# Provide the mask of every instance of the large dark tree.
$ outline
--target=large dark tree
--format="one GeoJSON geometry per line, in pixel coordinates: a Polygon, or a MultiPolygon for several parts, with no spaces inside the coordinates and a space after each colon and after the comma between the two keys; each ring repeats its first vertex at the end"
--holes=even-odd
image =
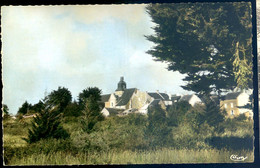
{"type": "Polygon", "coordinates": [[[56,107],[54,106],[58,107],[59,111],[62,112],[71,101],[72,100],[72,96],[70,91],[66,88],[62,87],[58,87],[58,90],[55,90],[50,93],[47,97],[46,99],[46,103],[44,104],[47,104],[49,106],[56,107]]]}
{"type": "Polygon", "coordinates": [[[100,107],[97,101],[96,97],[91,95],[85,100],[85,104],[84,109],[82,112],[83,114],[82,119],[81,121],[83,130],[88,133],[92,132],[93,129],[96,123],[103,120],[104,118],[104,116],[102,115],[100,107]]]}
{"type": "Polygon", "coordinates": [[[172,136],[171,129],[167,124],[167,120],[166,111],[162,109],[159,105],[155,105],[155,106],[149,108],[148,111],[148,124],[145,131],[145,136],[150,147],[153,148],[165,146],[172,144],[172,136]]]}
{"type": "Polygon", "coordinates": [[[183,79],[188,83],[182,88],[193,91],[201,95],[208,95],[213,92],[220,93],[229,89],[233,89],[236,87],[242,89],[252,88],[252,48],[251,43],[252,39],[251,6],[249,2],[237,2],[235,3],[189,3],[167,4],[154,4],[148,5],[147,10],[151,17],[153,22],[156,24],[154,28],[155,35],[146,36],[149,41],[153,42],[156,45],[148,51],[156,60],[168,63],[168,70],[174,71],[178,71],[183,74],[188,75],[183,79]]]}
{"type": "Polygon", "coordinates": [[[3,115],[9,115],[9,109],[7,105],[5,104],[3,104],[3,110],[2,108],[3,115]]]}
{"type": "Polygon", "coordinates": [[[186,101],[181,101],[176,103],[175,103],[169,107],[167,111],[168,112],[168,116],[167,118],[169,127],[170,126],[177,126],[181,124],[184,120],[186,114],[192,106],[186,101]]]}
{"type": "Polygon", "coordinates": [[[68,104],[66,108],[64,109],[63,114],[64,112],[64,117],[73,117],[71,116],[77,117],[82,115],[82,113],[80,109],[78,104],[76,104],[78,103],[74,101],[74,102],[68,104]]]}
{"type": "Polygon", "coordinates": [[[19,109],[17,113],[19,115],[23,115],[27,114],[32,106],[33,105],[29,104],[26,100],[19,109]]]}
{"type": "Polygon", "coordinates": [[[45,105],[42,100],[39,100],[39,102],[31,106],[30,110],[29,111],[30,115],[32,113],[37,113],[44,109],[45,107],[45,105]]]}
{"type": "Polygon", "coordinates": [[[79,94],[78,99],[79,105],[81,109],[84,109],[84,107],[86,103],[87,97],[88,99],[91,95],[93,100],[94,98],[94,101],[100,101],[101,99],[101,92],[102,92],[99,88],[95,87],[87,87],[89,88],[85,89],[80,93],[79,94]]]}
{"type": "Polygon", "coordinates": [[[36,117],[34,119],[33,117],[32,126],[28,131],[28,136],[27,138],[23,138],[26,142],[30,144],[38,141],[42,139],[54,138],[59,139],[61,138],[64,139],[69,137],[69,135],[67,131],[62,128],[60,118],[61,114],[57,106],[55,109],[55,107],[53,108],[50,106],[38,112],[36,117]]]}
{"type": "Polygon", "coordinates": [[[5,104],[3,104],[2,111],[2,115],[3,119],[8,119],[10,117],[9,110],[8,106],[5,104]]]}

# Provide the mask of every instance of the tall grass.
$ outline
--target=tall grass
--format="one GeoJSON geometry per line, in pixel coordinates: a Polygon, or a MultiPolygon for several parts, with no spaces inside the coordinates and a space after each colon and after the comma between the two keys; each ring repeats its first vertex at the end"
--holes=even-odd
{"type": "Polygon", "coordinates": [[[34,154],[28,157],[20,159],[13,158],[10,164],[13,165],[91,165],[96,164],[100,165],[115,164],[168,164],[191,163],[234,163],[234,161],[230,160],[230,155],[234,154],[246,156],[248,159],[243,162],[253,162],[254,158],[253,152],[245,151],[241,151],[237,153],[233,151],[210,149],[204,150],[190,150],[184,149],[180,150],[172,149],[159,149],[161,150],[147,151],[119,151],[99,152],[101,153],[96,152],[88,153],[90,154],[84,153],[73,154],[69,153],[59,152],[47,154],[34,154]]]}
{"type": "MultiPolygon", "coordinates": [[[[246,157],[248,158],[243,162],[253,162],[254,158],[253,150],[244,150],[235,148],[235,150],[227,150],[222,148],[218,149],[215,148],[205,141],[205,136],[202,129],[201,134],[195,134],[190,125],[181,125],[173,129],[173,145],[160,149],[153,150],[147,145],[144,133],[146,120],[137,116],[130,116],[126,117],[111,117],[97,124],[94,132],[88,134],[81,131],[80,123],[75,119],[63,123],[63,127],[71,134],[70,138],[65,140],[49,139],[44,139],[34,144],[28,144],[20,138],[27,136],[31,119],[25,119],[21,121],[7,120],[3,122],[4,130],[4,134],[3,138],[4,144],[4,157],[7,165],[90,165],[97,164],[101,165],[114,164],[168,164],[191,163],[234,163],[229,157],[233,154],[246,157]]],[[[228,129],[219,137],[223,138],[235,136],[239,138],[243,138],[253,134],[253,130],[250,123],[246,123],[231,133],[228,129]]],[[[246,145],[241,144],[242,147],[246,145]]]]}

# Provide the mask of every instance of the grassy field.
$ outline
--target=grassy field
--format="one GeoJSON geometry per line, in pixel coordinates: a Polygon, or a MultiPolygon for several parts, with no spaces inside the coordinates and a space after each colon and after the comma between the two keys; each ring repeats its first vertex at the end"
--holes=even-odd
{"type": "MultiPolygon", "coordinates": [[[[189,163],[234,163],[230,159],[230,155],[235,154],[230,151],[220,150],[213,150],[215,149],[207,150],[190,150],[160,149],[162,150],[151,151],[135,152],[131,151],[127,151],[117,152],[115,151],[96,153],[87,154],[81,153],[75,155],[68,153],[59,152],[46,155],[47,154],[40,154],[32,155],[28,157],[20,159],[14,159],[11,161],[11,165],[86,165],[99,164],[97,165],[116,164],[166,164],[189,163]]],[[[243,151],[243,156],[247,156],[249,158],[244,162],[253,162],[254,157],[252,152],[243,151]]]]}
{"type": "MultiPolygon", "coordinates": [[[[230,150],[222,149],[220,150],[212,148],[194,149],[185,149],[165,148],[154,150],[142,150],[134,151],[126,149],[108,149],[105,151],[80,151],[80,145],[85,144],[84,136],[80,137],[80,131],[77,135],[76,133],[79,129],[78,122],[68,123],[63,126],[73,135],[69,141],[49,140],[51,141],[41,141],[35,145],[28,145],[22,138],[27,136],[28,130],[30,126],[31,119],[27,119],[20,121],[8,120],[3,122],[4,130],[3,140],[5,149],[8,149],[5,152],[8,158],[8,163],[4,163],[7,165],[91,165],[96,164],[100,165],[115,164],[167,164],[194,163],[233,163],[235,162],[229,159],[232,154],[246,157],[248,158],[242,163],[249,162],[254,162],[254,157],[253,150],[230,150]],[[74,145],[71,149],[67,143],[74,145]],[[31,151],[26,151],[31,148],[31,151]],[[66,150],[62,149],[66,148],[66,150]]],[[[121,129],[116,121],[115,125],[111,124],[111,132],[105,131],[108,128],[100,129],[98,133],[93,134],[93,138],[97,144],[102,143],[104,139],[96,139],[96,137],[107,137],[112,135],[115,136],[118,129],[123,131],[123,125],[121,129]],[[118,128],[115,131],[114,128],[118,128]]],[[[106,127],[110,121],[108,120],[103,123],[106,127]]],[[[125,137],[128,143],[129,143],[128,137],[125,137]]],[[[135,144],[137,141],[137,136],[135,139],[135,144]]],[[[112,139],[109,142],[116,140],[112,139]]],[[[131,130],[125,130],[130,132],[131,130]]],[[[126,136],[125,134],[120,136],[126,136]]]]}

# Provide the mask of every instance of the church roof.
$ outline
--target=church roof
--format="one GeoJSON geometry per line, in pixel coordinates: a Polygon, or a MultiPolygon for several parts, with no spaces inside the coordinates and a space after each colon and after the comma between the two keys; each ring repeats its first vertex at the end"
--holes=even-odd
{"type": "Polygon", "coordinates": [[[101,102],[107,102],[109,99],[111,94],[107,94],[105,95],[101,95],[101,102]]]}
{"type": "Polygon", "coordinates": [[[159,93],[151,92],[147,94],[149,95],[155,99],[166,100],[170,100],[168,95],[164,93],[159,93]]]}
{"type": "Polygon", "coordinates": [[[130,99],[135,91],[137,89],[135,88],[129,88],[131,89],[126,89],[123,93],[123,94],[120,98],[119,96],[118,102],[116,106],[123,106],[127,104],[130,100],[130,99]]]}
{"type": "Polygon", "coordinates": [[[242,93],[240,92],[232,92],[234,93],[229,93],[225,96],[225,100],[235,99],[242,93]]]}

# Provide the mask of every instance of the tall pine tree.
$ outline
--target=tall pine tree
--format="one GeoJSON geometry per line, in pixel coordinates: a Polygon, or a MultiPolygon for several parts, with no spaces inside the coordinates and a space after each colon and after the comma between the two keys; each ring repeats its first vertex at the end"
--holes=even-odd
{"type": "Polygon", "coordinates": [[[28,136],[27,138],[23,138],[28,144],[33,143],[38,141],[42,139],[54,138],[59,139],[61,138],[64,139],[69,137],[69,135],[67,131],[62,128],[60,118],[62,114],[55,108],[51,110],[50,108],[46,107],[45,109],[40,111],[33,120],[32,123],[32,128],[28,130],[28,136]]]}

